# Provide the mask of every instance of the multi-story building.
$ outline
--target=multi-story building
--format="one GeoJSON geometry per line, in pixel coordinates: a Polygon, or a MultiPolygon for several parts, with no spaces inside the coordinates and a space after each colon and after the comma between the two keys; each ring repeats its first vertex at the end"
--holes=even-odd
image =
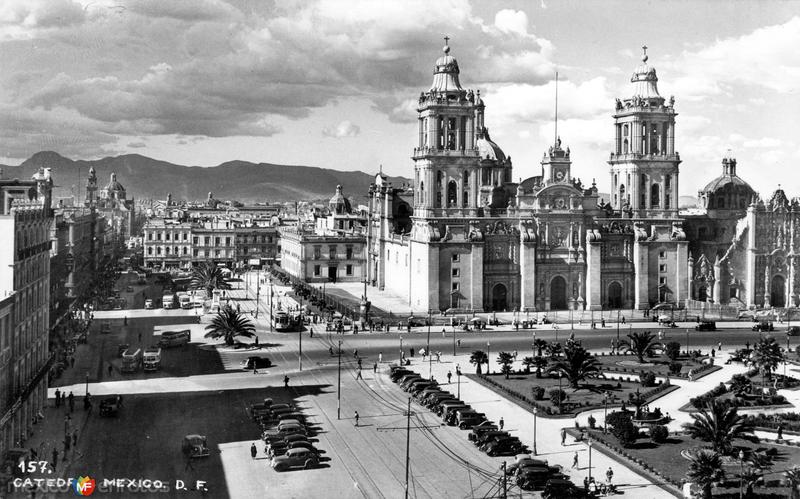
{"type": "Polygon", "coordinates": [[[280,255],[280,251],[278,227],[268,222],[245,221],[247,222],[235,222],[235,254],[238,263],[253,266],[269,265],[276,262],[280,255]]]}
{"type": "Polygon", "coordinates": [[[98,190],[97,178],[94,168],[90,167],[87,179],[85,206],[94,208],[107,219],[109,228],[120,242],[124,242],[132,235],[131,230],[135,224],[135,200],[128,197],[125,189],[117,179],[116,173],[111,173],[109,183],[102,189],[98,190]]]}
{"type": "Polygon", "coordinates": [[[596,184],[587,185],[572,176],[570,151],[557,136],[541,160],[541,174],[514,184],[511,160],[490,137],[485,123],[485,105],[479,93],[461,87],[459,65],[446,45],[442,56],[436,61],[432,86],[419,96],[417,144],[413,152],[414,169],[412,193],[391,187],[380,174],[370,191],[369,258],[369,282],[408,299],[410,309],[439,310],[458,308],[494,310],[629,307],[646,308],[664,300],[680,304],[687,298],[687,245],[677,213],[678,173],[679,157],[674,148],[674,100],[660,97],[655,69],[647,64],[647,55],[633,74],[631,97],[618,100],[613,124],[617,140],[609,161],[614,194],[611,204],[599,203],[596,184]]]}
{"type": "Polygon", "coordinates": [[[143,240],[144,262],[145,267],[162,268],[190,268],[193,260],[193,227],[192,223],[169,219],[149,219],[143,227],[143,240]]]}
{"type": "Polygon", "coordinates": [[[329,205],[329,215],[317,219],[314,227],[305,229],[302,224],[295,226],[284,226],[280,228],[280,241],[281,267],[291,275],[309,282],[362,282],[366,277],[366,234],[364,228],[367,221],[365,216],[353,213],[349,200],[343,196],[341,186],[337,186],[336,194],[331,198],[329,205]]]}
{"type": "Polygon", "coordinates": [[[49,170],[41,169],[30,181],[0,180],[0,233],[5,236],[4,244],[0,245],[0,297],[3,301],[0,323],[0,370],[11,374],[0,389],[2,412],[0,419],[0,452],[26,441],[36,418],[40,416],[47,398],[47,373],[53,360],[48,349],[50,273],[50,228],[52,221],[51,197],[52,183],[49,170]],[[12,300],[13,311],[9,316],[7,300],[12,300]]]}

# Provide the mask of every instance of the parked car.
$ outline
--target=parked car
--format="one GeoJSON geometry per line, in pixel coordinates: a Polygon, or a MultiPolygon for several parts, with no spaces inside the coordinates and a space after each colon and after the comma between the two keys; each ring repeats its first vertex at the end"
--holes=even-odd
{"type": "Polygon", "coordinates": [[[524,450],[525,448],[521,442],[515,437],[505,438],[492,441],[485,444],[481,450],[483,450],[490,456],[497,456],[501,455],[505,456],[514,455],[524,450]]]}
{"type": "Polygon", "coordinates": [[[755,311],[749,310],[740,310],[737,315],[738,320],[739,319],[753,319],[755,316],[755,311]]]}
{"type": "Polygon", "coordinates": [[[790,326],[787,330],[787,336],[796,336],[800,335],[800,326],[790,326]]]}
{"type": "Polygon", "coordinates": [[[154,309],[154,304],[153,300],[148,298],[148,299],[145,300],[144,304],[144,308],[147,309],[154,309]]]}
{"type": "Polygon", "coordinates": [[[287,451],[285,455],[273,457],[271,461],[271,467],[277,471],[285,471],[294,468],[301,467],[307,469],[315,467],[319,464],[319,458],[316,452],[303,448],[295,448],[287,451]]]}
{"type": "Polygon", "coordinates": [[[273,367],[270,359],[265,357],[251,356],[241,362],[242,369],[247,370],[266,368],[273,367]]]}
{"type": "Polygon", "coordinates": [[[696,331],[715,331],[716,329],[716,325],[714,321],[702,320],[695,328],[696,331]]]}

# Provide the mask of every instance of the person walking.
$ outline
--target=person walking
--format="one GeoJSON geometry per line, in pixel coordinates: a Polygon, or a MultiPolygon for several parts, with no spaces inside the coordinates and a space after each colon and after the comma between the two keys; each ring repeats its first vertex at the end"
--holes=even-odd
{"type": "Polygon", "coordinates": [[[779,423],[777,430],[777,439],[778,441],[783,440],[783,423],[779,423]]]}
{"type": "Polygon", "coordinates": [[[257,449],[255,444],[254,442],[251,446],[250,451],[252,460],[253,459],[255,459],[257,455],[257,449]]]}
{"type": "Polygon", "coordinates": [[[382,352],[383,351],[379,352],[378,361],[378,363],[382,363],[382,352]]]}
{"type": "Polygon", "coordinates": [[[287,374],[286,376],[285,374],[284,381],[284,385],[287,390],[289,387],[289,383],[290,379],[287,374]]]}
{"type": "Polygon", "coordinates": [[[442,337],[445,338],[446,336],[446,331],[444,327],[442,330],[442,337]]]}
{"type": "Polygon", "coordinates": [[[60,397],[61,393],[59,389],[57,388],[55,392],[55,406],[58,407],[60,406],[60,397]]]}
{"type": "Polygon", "coordinates": [[[503,430],[504,426],[504,420],[502,416],[499,421],[499,426],[500,430],[503,430]]]}
{"type": "Polygon", "coordinates": [[[448,371],[447,374],[448,384],[452,383],[451,382],[452,372],[448,371]]]}
{"type": "Polygon", "coordinates": [[[74,410],[74,396],[72,391],[69,392],[68,398],[69,410],[71,414],[74,410]]]}
{"type": "Polygon", "coordinates": [[[362,373],[362,369],[360,365],[357,369],[357,373],[356,380],[361,379],[363,380],[362,373]]]}
{"type": "Polygon", "coordinates": [[[355,426],[358,427],[359,425],[359,415],[358,411],[354,411],[355,426]]]}
{"type": "Polygon", "coordinates": [[[376,361],[373,366],[373,372],[376,373],[377,373],[378,364],[376,361]]]}
{"type": "Polygon", "coordinates": [[[565,428],[562,428],[561,431],[561,445],[564,446],[565,446],[565,444],[567,433],[565,428]]]}
{"type": "Polygon", "coordinates": [[[625,316],[621,316],[621,322],[622,324],[626,324],[626,320],[625,316]]]}
{"type": "Polygon", "coordinates": [[[111,377],[113,373],[113,365],[109,362],[107,370],[109,378],[110,377],[111,377]]]}
{"type": "Polygon", "coordinates": [[[715,350],[713,347],[711,350],[711,357],[714,358],[715,356],[715,350]]]}
{"type": "Polygon", "coordinates": [[[718,346],[717,350],[720,351],[722,350],[722,345],[721,340],[719,343],[718,341],[718,346]]]}
{"type": "Polygon", "coordinates": [[[579,469],[578,462],[578,453],[577,450],[574,454],[573,459],[572,469],[579,469]]]}
{"type": "Polygon", "coordinates": [[[606,472],[606,476],[607,482],[609,484],[611,484],[613,477],[614,474],[612,469],[610,466],[606,472]]]}
{"type": "Polygon", "coordinates": [[[253,363],[253,374],[256,375],[258,374],[257,367],[257,365],[255,361],[253,363]]]}

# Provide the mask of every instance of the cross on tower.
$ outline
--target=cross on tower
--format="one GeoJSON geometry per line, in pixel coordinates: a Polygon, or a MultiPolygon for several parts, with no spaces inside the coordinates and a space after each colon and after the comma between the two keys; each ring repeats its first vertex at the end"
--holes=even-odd
{"type": "Polygon", "coordinates": [[[447,47],[450,37],[446,35],[444,36],[445,44],[447,47]]]}
{"type": "Polygon", "coordinates": [[[643,46],[642,47],[643,51],[643,55],[646,56],[646,50],[649,48],[645,45],[643,46]]]}

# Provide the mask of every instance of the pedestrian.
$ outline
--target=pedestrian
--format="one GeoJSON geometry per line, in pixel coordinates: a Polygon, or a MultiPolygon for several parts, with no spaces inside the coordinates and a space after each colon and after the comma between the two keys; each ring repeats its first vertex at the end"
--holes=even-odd
{"type": "Polygon", "coordinates": [[[252,460],[253,459],[255,459],[257,455],[257,449],[255,444],[254,442],[251,446],[250,451],[252,460]]]}
{"type": "Polygon", "coordinates": [[[713,347],[711,350],[711,357],[714,358],[715,356],[715,350],[713,347]]]}
{"type": "Polygon", "coordinates": [[[128,320],[127,321],[127,316],[124,316],[124,320],[123,323],[126,327],[127,326],[128,320]]]}
{"type": "Polygon", "coordinates": [[[517,350],[514,350],[512,355],[515,362],[517,360],[518,352],[517,350]]]}
{"type": "Polygon", "coordinates": [[[721,340],[719,343],[718,341],[718,346],[717,350],[720,351],[722,350],[722,345],[721,340]]]}
{"type": "Polygon", "coordinates": [[[57,388],[55,392],[55,406],[58,407],[60,406],[60,395],[61,393],[59,389],[57,388]]]}
{"type": "Polygon", "coordinates": [[[54,446],[52,453],[52,458],[51,463],[54,470],[57,467],[58,461],[58,451],[54,446]]]}
{"type": "Polygon", "coordinates": [[[442,332],[442,337],[445,338],[446,336],[446,331],[443,327],[442,332]]]}
{"type": "Polygon", "coordinates": [[[609,484],[611,484],[614,473],[611,467],[610,466],[606,472],[606,476],[607,482],[609,484]]]}
{"type": "Polygon", "coordinates": [[[605,320],[604,318],[601,318],[601,327],[604,328],[606,327],[605,320]]]}
{"type": "Polygon", "coordinates": [[[502,416],[499,421],[499,426],[500,430],[503,430],[504,426],[504,420],[502,416]]]}
{"type": "Polygon", "coordinates": [[[354,411],[355,426],[358,427],[359,425],[359,415],[358,411],[354,411]]]}
{"type": "Polygon", "coordinates": [[[253,363],[253,374],[256,375],[258,374],[257,367],[257,365],[255,361],[253,363]]]}
{"type": "Polygon", "coordinates": [[[577,450],[574,454],[573,459],[572,469],[578,469],[578,454],[577,450]]]}
{"type": "Polygon", "coordinates": [[[783,424],[781,423],[779,423],[777,430],[777,439],[778,441],[783,440],[783,424]]]}
{"type": "Polygon", "coordinates": [[[360,358],[358,358],[357,361],[358,368],[361,369],[362,367],[362,359],[360,358]]]}
{"type": "Polygon", "coordinates": [[[74,396],[72,391],[71,390],[68,396],[68,401],[70,413],[72,413],[74,409],[74,396]]]}
{"type": "Polygon", "coordinates": [[[451,382],[452,372],[448,371],[447,374],[448,384],[452,383],[451,382]]]}
{"type": "Polygon", "coordinates": [[[373,372],[376,373],[377,373],[378,364],[376,361],[373,366],[373,372]]]}
{"type": "Polygon", "coordinates": [[[361,379],[363,380],[362,373],[362,369],[360,365],[357,369],[357,373],[356,380],[361,379]]]}
{"type": "Polygon", "coordinates": [[[241,308],[239,303],[237,303],[237,313],[241,313],[241,308]]]}
{"type": "Polygon", "coordinates": [[[461,345],[461,339],[457,339],[457,345],[460,349],[461,345]]]}
{"type": "Polygon", "coordinates": [[[72,437],[72,442],[74,448],[77,444],[78,435],[77,430],[73,430],[72,437]]]}
{"type": "Polygon", "coordinates": [[[692,382],[693,380],[693,370],[690,369],[687,375],[689,381],[692,382]]]}
{"type": "Polygon", "coordinates": [[[414,351],[413,347],[409,349],[410,355],[410,357],[413,357],[414,355],[414,351]]]}
{"type": "Polygon", "coordinates": [[[334,354],[334,352],[332,347],[333,346],[329,347],[329,353],[332,357],[334,354]]]}
{"type": "Polygon", "coordinates": [[[621,316],[621,322],[622,324],[626,324],[626,320],[625,316],[621,316]]]}
{"type": "Polygon", "coordinates": [[[75,362],[75,358],[74,356],[70,358],[70,365],[73,369],[74,368],[75,362]]]}
{"type": "Polygon", "coordinates": [[[565,428],[562,428],[561,431],[561,445],[564,446],[565,446],[565,444],[567,433],[565,428]]]}
{"type": "Polygon", "coordinates": [[[441,351],[437,351],[436,354],[437,359],[437,363],[440,362],[441,355],[441,351]]]}
{"type": "Polygon", "coordinates": [[[289,383],[290,379],[287,374],[286,376],[285,374],[284,381],[284,385],[287,390],[289,387],[289,383]]]}
{"type": "Polygon", "coordinates": [[[108,365],[107,372],[108,370],[108,376],[111,377],[113,373],[113,366],[110,362],[108,365]]]}
{"type": "Polygon", "coordinates": [[[353,354],[354,358],[358,358],[358,350],[356,349],[354,349],[353,354]]]}
{"type": "Polygon", "coordinates": [[[378,363],[382,363],[382,352],[383,351],[379,352],[378,363]]]}

